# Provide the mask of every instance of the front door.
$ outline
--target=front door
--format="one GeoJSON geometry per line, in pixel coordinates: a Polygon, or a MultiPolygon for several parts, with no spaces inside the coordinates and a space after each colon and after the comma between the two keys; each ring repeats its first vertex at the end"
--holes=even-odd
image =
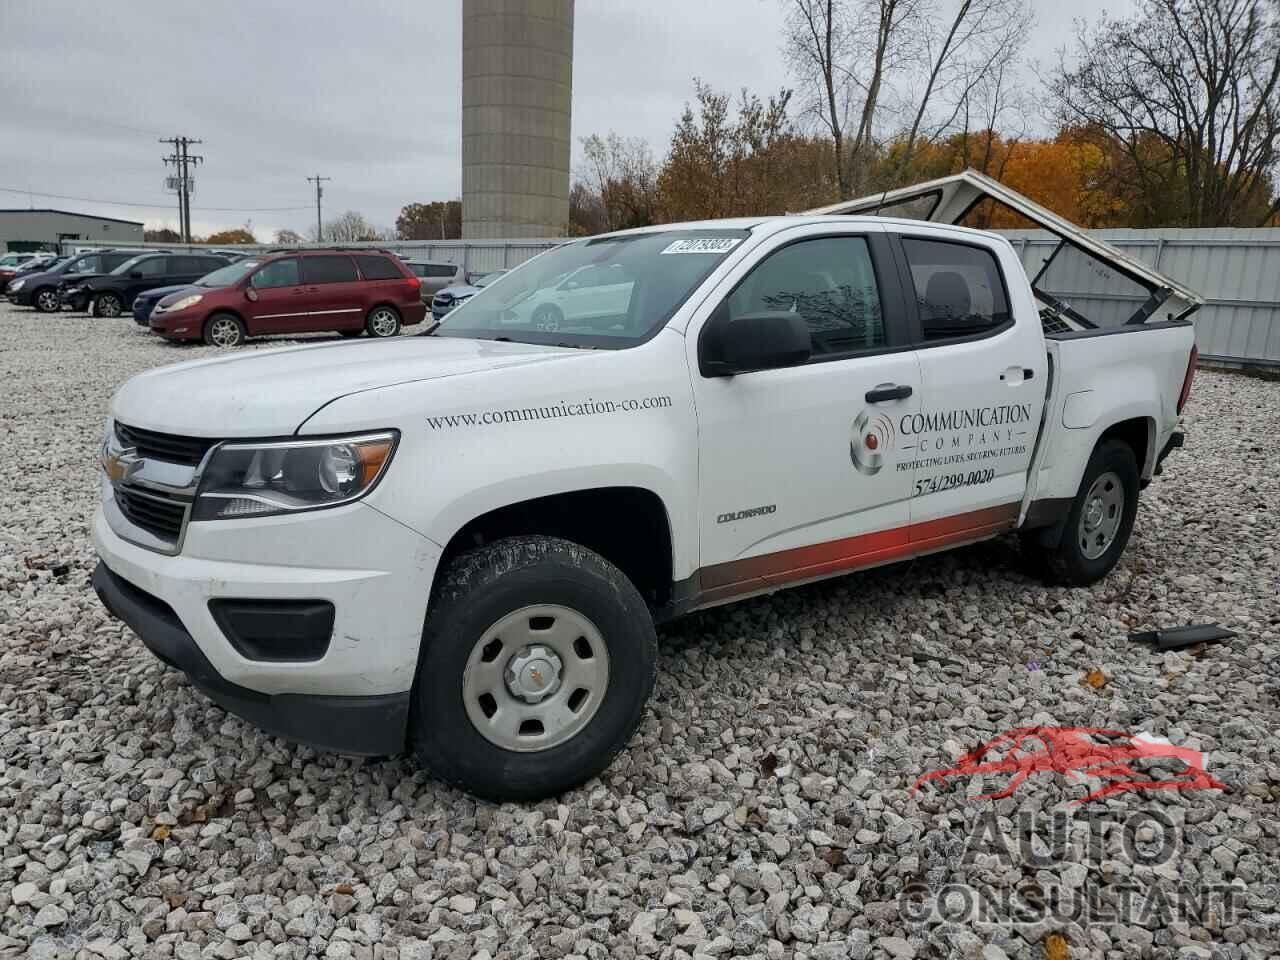
{"type": "Polygon", "coordinates": [[[1010,251],[1005,264],[1000,260],[1005,245],[959,242],[924,228],[903,228],[899,247],[910,274],[916,317],[913,321],[922,375],[923,404],[920,413],[898,424],[902,444],[918,457],[911,504],[912,540],[921,550],[987,535],[1016,523],[1046,399],[1047,361],[1033,300],[1014,304],[1004,274],[1022,268],[1010,251]],[[1014,310],[1025,318],[1015,324],[1014,310]]]}
{"type": "Polygon", "coordinates": [[[245,303],[244,311],[250,335],[287,332],[307,310],[305,288],[302,284],[298,257],[288,257],[267,262],[250,277],[249,296],[245,303]]]}
{"type": "Polygon", "coordinates": [[[807,363],[722,377],[702,376],[697,361],[699,322],[696,317],[687,333],[699,428],[700,586],[703,602],[712,602],[893,559],[907,552],[912,467],[902,461],[895,424],[919,411],[920,376],[915,353],[905,345],[904,303],[887,238],[877,226],[859,225],[842,234],[837,225],[820,224],[789,230],[771,239],[766,249],[731,273],[705,306],[703,325],[723,310],[733,317],[754,313],[784,311],[800,314],[810,329],[812,356],[807,363]]]}

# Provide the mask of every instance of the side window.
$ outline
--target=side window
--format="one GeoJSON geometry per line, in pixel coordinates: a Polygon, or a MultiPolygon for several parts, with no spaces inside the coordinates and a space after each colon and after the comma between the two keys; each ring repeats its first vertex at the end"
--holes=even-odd
{"type": "Polygon", "coordinates": [[[384,256],[368,255],[360,255],[355,258],[361,273],[366,280],[401,279],[401,275],[389,258],[384,256]]]}
{"type": "Polygon", "coordinates": [[[164,275],[173,271],[172,266],[177,258],[163,257],[148,258],[137,263],[131,272],[140,272],[144,278],[151,278],[164,275]]]}
{"type": "Polygon", "coordinates": [[[452,264],[428,264],[426,267],[426,276],[434,278],[449,278],[454,276],[457,272],[457,267],[452,264]]]}
{"type": "Polygon", "coordinates": [[[305,256],[302,261],[302,273],[304,282],[312,284],[338,283],[356,281],[358,277],[354,263],[350,257],[341,255],[305,256]]]}
{"type": "Polygon", "coordinates": [[[1003,281],[994,255],[986,248],[960,243],[902,237],[902,243],[908,263],[918,305],[924,341],[932,341],[979,334],[1001,327],[1009,321],[1011,315],[1003,281]]]}
{"type": "Polygon", "coordinates": [[[287,258],[266,264],[253,275],[252,286],[261,289],[297,286],[300,282],[298,262],[297,258],[287,258]]]}
{"type": "Polygon", "coordinates": [[[103,258],[95,255],[78,260],[71,267],[68,272],[73,273],[84,273],[107,272],[119,264],[113,264],[109,267],[105,267],[103,258]]]}
{"type": "Polygon", "coordinates": [[[868,243],[861,236],[819,238],[793,243],[768,256],[739,285],[726,301],[730,318],[758,312],[789,312],[802,316],[810,330],[812,355],[816,357],[884,346],[886,340],[880,296],[868,243]]]}
{"type": "Polygon", "coordinates": [[[166,272],[177,275],[196,274],[202,272],[203,258],[192,256],[176,256],[169,259],[168,269],[166,272]]]}
{"type": "Polygon", "coordinates": [[[197,258],[198,262],[195,272],[208,273],[226,266],[230,261],[215,257],[203,257],[197,258]]]}
{"type": "Polygon", "coordinates": [[[136,254],[107,254],[102,257],[100,269],[104,272],[109,272],[120,266],[128,260],[133,258],[136,254]]]}

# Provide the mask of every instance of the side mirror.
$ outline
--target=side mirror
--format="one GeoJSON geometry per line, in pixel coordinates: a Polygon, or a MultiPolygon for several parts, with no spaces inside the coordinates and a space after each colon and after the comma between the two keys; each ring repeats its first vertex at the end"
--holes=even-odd
{"type": "Polygon", "coordinates": [[[255,303],[259,298],[258,292],[251,286],[246,286],[245,291],[245,295],[248,300],[255,303]]]}
{"type": "Polygon", "coordinates": [[[726,309],[722,308],[713,315],[705,332],[700,352],[700,371],[706,377],[726,377],[745,372],[798,365],[809,360],[812,350],[809,327],[802,316],[786,311],[766,311],[742,315],[731,319],[726,309]]]}
{"type": "Polygon", "coordinates": [[[140,279],[143,277],[143,273],[139,270],[132,270],[129,274],[130,278],[135,279],[140,279]]]}

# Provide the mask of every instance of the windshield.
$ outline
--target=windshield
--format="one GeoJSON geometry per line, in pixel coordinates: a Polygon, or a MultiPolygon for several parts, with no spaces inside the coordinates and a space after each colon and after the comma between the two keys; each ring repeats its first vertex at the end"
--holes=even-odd
{"type": "Polygon", "coordinates": [[[260,261],[250,259],[241,261],[217,269],[199,279],[196,285],[211,288],[228,287],[237,283],[258,266],[260,261]]]}
{"type": "Polygon", "coordinates": [[[140,263],[152,255],[142,255],[130,259],[119,265],[118,267],[111,271],[111,275],[121,276],[126,275],[140,263]]]}
{"type": "Polygon", "coordinates": [[[499,278],[447,316],[436,335],[589,348],[625,348],[644,341],[663,325],[729,252],[749,235],[747,230],[721,229],[717,230],[679,230],[601,237],[568,243],[540,255],[499,278]]]}

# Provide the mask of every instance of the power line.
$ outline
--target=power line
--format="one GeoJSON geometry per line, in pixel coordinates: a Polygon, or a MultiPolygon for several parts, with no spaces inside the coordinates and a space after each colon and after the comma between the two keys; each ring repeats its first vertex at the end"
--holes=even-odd
{"type": "MultiPolygon", "coordinates": [[[[27,194],[46,198],[105,204],[117,206],[156,208],[170,209],[171,205],[167,203],[140,202],[47,193],[20,188],[0,186],[0,192],[27,194]]],[[[281,212],[305,210],[310,209],[310,204],[286,207],[244,208],[214,207],[205,207],[195,206],[190,209],[205,212],[281,212]]]]}
{"type": "Polygon", "coordinates": [[[333,179],[330,177],[323,177],[318,174],[313,177],[306,177],[308,182],[315,182],[316,188],[317,243],[323,241],[322,233],[321,200],[323,192],[322,182],[333,179]]]}

